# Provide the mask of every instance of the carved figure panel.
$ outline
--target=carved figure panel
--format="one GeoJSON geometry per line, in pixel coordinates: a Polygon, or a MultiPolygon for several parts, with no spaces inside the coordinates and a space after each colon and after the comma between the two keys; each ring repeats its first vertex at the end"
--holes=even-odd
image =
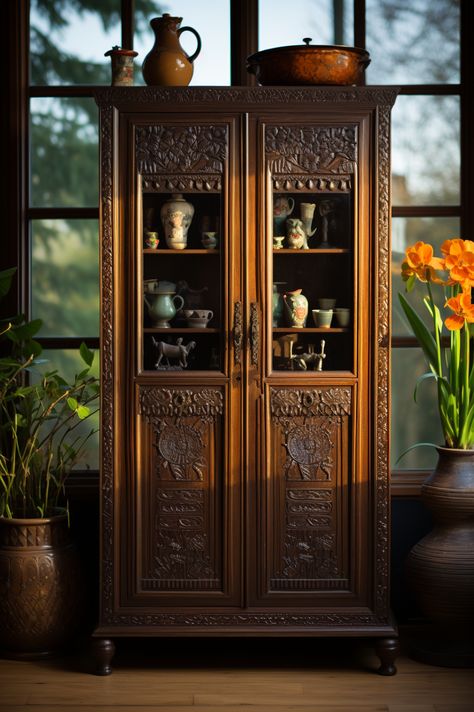
{"type": "Polygon", "coordinates": [[[303,125],[299,126],[267,126],[265,132],[265,150],[269,168],[272,175],[278,174],[291,175],[295,173],[312,174],[327,173],[336,175],[353,173],[357,159],[357,131],[354,125],[336,127],[303,125]]]}
{"type": "Polygon", "coordinates": [[[228,152],[228,127],[224,125],[215,126],[205,125],[181,125],[177,126],[152,124],[148,126],[138,127],[136,131],[136,158],[138,170],[142,175],[163,173],[168,174],[198,173],[209,174],[223,174],[228,152]]]}

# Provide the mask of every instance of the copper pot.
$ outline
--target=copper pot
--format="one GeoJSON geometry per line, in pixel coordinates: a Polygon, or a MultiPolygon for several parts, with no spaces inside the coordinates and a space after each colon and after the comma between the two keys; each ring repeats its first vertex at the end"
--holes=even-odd
{"type": "Polygon", "coordinates": [[[286,85],[292,86],[305,85],[356,85],[362,83],[364,70],[369,64],[371,60],[368,52],[362,48],[331,45],[309,45],[311,38],[303,38],[304,45],[279,47],[261,51],[247,58],[247,70],[256,75],[259,84],[279,86],[286,85]]]}

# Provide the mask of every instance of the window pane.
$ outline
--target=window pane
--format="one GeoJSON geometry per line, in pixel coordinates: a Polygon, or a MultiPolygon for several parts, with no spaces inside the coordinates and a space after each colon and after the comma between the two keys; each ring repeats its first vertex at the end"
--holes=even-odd
{"type": "MultiPolygon", "coordinates": [[[[153,12],[148,13],[146,21],[137,22],[134,48],[139,54],[136,61],[135,84],[144,84],[141,69],[142,63],[154,44],[155,37],[153,31],[149,25],[149,19],[162,15],[163,11],[183,18],[181,27],[192,27],[201,36],[202,48],[200,53],[194,62],[194,72],[190,85],[230,85],[230,0],[207,0],[201,3],[194,0],[182,0],[175,7],[168,4],[157,4],[158,9],[153,12]]],[[[180,43],[186,53],[190,55],[196,51],[196,39],[192,33],[184,32],[180,37],[180,43]]]]}
{"type": "Polygon", "coordinates": [[[399,0],[366,0],[367,47],[371,54],[372,62],[367,71],[367,78],[369,83],[397,84],[458,83],[460,71],[460,0],[412,0],[400,3],[399,0]]]}
{"type": "Polygon", "coordinates": [[[417,402],[414,402],[413,393],[417,378],[428,370],[423,354],[419,348],[392,349],[392,418],[391,429],[392,433],[391,453],[392,467],[398,469],[431,469],[437,461],[437,455],[434,448],[425,447],[415,448],[397,463],[397,459],[404,450],[418,442],[431,442],[441,446],[444,442],[437,407],[436,385],[432,379],[425,380],[418,389],[417,402]]]}
{"type": "Polygon", "coordinates": [[[279,46],[296,45],[303,44],[303,37],[312,37],[312,44],[353,44],[353,0],[320,0],[316,3],[312,0],[293,0],[290,4],[285,0],[259,0],[259,49],[265,49],[279,46]]]}
{"type": "Polygon", "coordinates": [[[454,96],[398,96],[393,112],[392,145],[392,184],[394,205],[445,205],[458,204],[460,200],[460,127],[459,98],[454,96]]]}
{"type": "Polygon", "coordinates": [[[31,100],[31,116],[30,120],[31,148],[31,205],[35,207],[96,207],[98,203],[98,114],[97,107],[93,99],[85,98],[36,98],[31,100]]]}
{"type": "Polygon", "coordinates": [[[99,304],[98,227],[97,220],[36,220],[32,222],[31,277],[31,304],[32,316],[44,320],[40,336],[97,336],[99,332],[99,304]]]}
{"type": "MultiPolygon", "coordinates": [[[[405,287],[400,275],[401,265],[405,258],[405,251],[407,247],[412,245],[419,241],[430,243],[433,247],[436,256],[441,256],[440,247],[445,240],[460,236],[459,232],[460,228],[459,218],[452,217],[446,218],[393,218],[392,223],[392,296],[393,300],[392,319],[392,332],[394,336],[413,336],[412,332],[408,325],[404,316],[399,302],[398,293],[404,294],[428,326],[432,328],[432,320],[422,300],[427,296],[427,290],[425,285],[417,282],[411,294],[406,296],[405,287]]],[[[441,309],[441,313],[447,315],[447,311],[443,307],[445,301],[444,290],[439,286],[433,285],[432,291],[436,302],[441,309]]]]}
{"type": "MultiPolygon", "coordinates": [[[[42,360],[47,358],[47,362],[38,367],[38,375],[50,371],[57,370],[60,376],[69,382],[86,367],[80,355],[78,350],[44,350],[41,355],[42,360]]],[[[83,453],[74,469],[99,469],[99,435],[96,431],[88,440],[83,453]]],[[[99,426],[99,413],[97,412],[78,424],[70,436],[71,443],[76,437],[85,437],[93,430],[97,431],[99,426]]],[[[100,365],[99,352],[96,350],[90,375],[99,377],[100,365]]],[[[98,408],[98,402],[93,401],[90,406],[93,411],[98,408]]]]}
{"type": "Polygon", "coordinates": [[[86,3],[74,2],[52,2],[44,0],[31,0],[30,23],[31,83],[35,85],[52,84],[110,84],[110,59],[104,57],[104,53],[114,45],[121,45],[121,26],[120,22],[121,0],[98,0],[86,3]]]}

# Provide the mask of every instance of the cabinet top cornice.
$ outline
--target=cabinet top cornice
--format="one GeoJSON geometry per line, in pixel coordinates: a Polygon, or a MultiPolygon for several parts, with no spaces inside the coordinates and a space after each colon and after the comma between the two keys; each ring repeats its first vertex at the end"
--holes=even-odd
{"type": "Polygon", "coordinates": [[[155,109],[164,104],[208,105],[232,102],[237,110],[241,108],[272,106],[279,105],[287,109],[302,104],[327,103],[350,104],[363,104],[393,106],[400,87],[390,86],[373,86],[346,86],[342,87],[330,86],[298,87],[239,87],[235,86],[223,87],[138,87],[104,87],[95,89],[95,98],[99,106],[113,105],[133,110],[134,105],[155,109]]]}

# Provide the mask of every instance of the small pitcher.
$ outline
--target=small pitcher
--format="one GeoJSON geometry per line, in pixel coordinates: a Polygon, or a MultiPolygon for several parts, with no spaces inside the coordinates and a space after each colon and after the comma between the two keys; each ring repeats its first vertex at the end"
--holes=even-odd
{"type": "Polygon", "coordinates": [[[152,299],[150,301],[145,293],[144,298],[148,308],[148,312],[154,327],[161,328],[170,328],[169,321],[174,318],[178,310],[182,309],[184,305],[184,299],[179,295],[177,295],[173,292],[161,292],[152,299]]]}
{"type": "Polygon", "coordinates": [[[173,17],[165,12],[162,17],[154,18],[149,22],[155,34],[155,43],[152,49],[146,56],[142,66],[142,72],[146,84],[154,86],[187,86],[191,81],[193,74],[193,63],[201,51],[201,39],[197,31],[190,27],[179,28],[182,21],[181,17],[173,17]],[[186,54],[179,41],[180,34],[188,30],[195,35],[197,42],[197,47],[194,53],[190,56],[186,54]]]}
{"type": "Polygon", "coordinates": [[[295,204],[293,198],[282,195],[274,195],[273,208],[274,232],[275,235],[281,235],[286,220],[293,212],[295,204]]]}

